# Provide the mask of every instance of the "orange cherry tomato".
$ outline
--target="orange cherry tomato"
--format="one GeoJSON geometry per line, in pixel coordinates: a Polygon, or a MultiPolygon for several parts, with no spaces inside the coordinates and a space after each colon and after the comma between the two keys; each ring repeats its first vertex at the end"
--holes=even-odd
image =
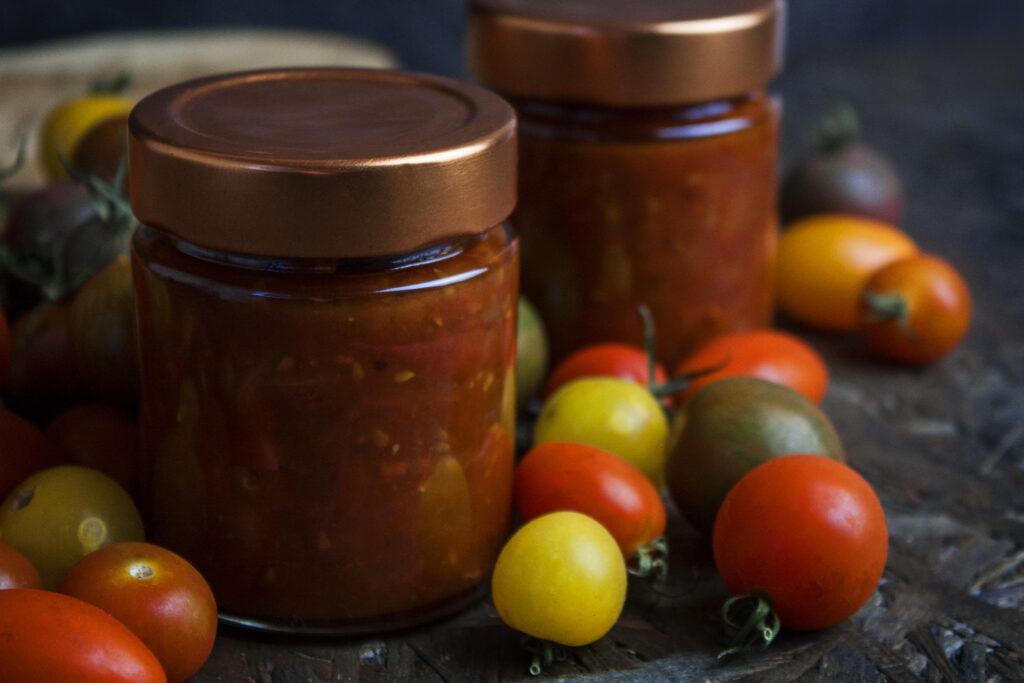
{"type": "Polygon", "coordinates": [[[19,588],[42,588],[42,582],[38,573],[26,557],[9,545],[0,542],[0,590],[19,588]]]}
{"type": "Polygon", "coordinates": [[[572,509],[598,520],[614,537],[626,559],[631,558],[638,548],[650,544],[664,534],[666,523],[666,512],[658,491],[642,472],[629,462],[605,450],[584,444],[565,442],[550,442],[533,447],[521,460],[515,472],[515,501],[520,518],[525,522],[549,512],[572,509]]]}
{"type": "Polygon", "coordinates": [[[891,262],[918,253],[918,248],[910,237],[894,226],[867,218],[841,214],[822,214],[803,219],[791,224],[780,236],[777,255],[776,296],[779,307],[794,319],[820,329],[836,331],[856,331],[859,321],[859,299],[866,281],[875,271],[891,262]]]}
{"type": "Polygon", "coordinates": [[[158,660],[136,635],[112,616],[99,608],[72,597],[54,592],[25,588],[0,591],[0,671],[4,680],[22,683],[53,683],[59,681],[82,683],[165,683],[166,677],[158,660]]]}
{"type": "Polygon", "coordinates": [[[59,591],[100,607],[123,623],[149,647],[161,662],[170,683],[181,683],[197,672],[212,652],[217,629],[217,609],[212,591],[203,577],[191,564],[170,550],[144,542],[126,542],[103,547],[85,556],[66,574],[59,587],[59,591]]]}
{"type": "Polygon", "coordinates": [[[798,391],[816,403],[820,403],[825,394],[828,381],[828,370],[821,356],[805,342],[793,335],[782,331],[763,329],[730,333],[712,339],[697,350],[675,368],[675,376],[690,375],[711,368],[720,368],[709,373],[696,375],[684,391],[677,396],[684,401],[699,388],[720,379],[737,376],[756,377],[787,386],[798,391]]]}
{"type": "Polygon", "coordinates": [[[969,329],[972,313],[972,302],[968,286],[957,270],[947,262],[933,255],[922,254],[892,263],[875,273],[865,286],[861,303],[862,324],[860,330],[871,351],[882,358],[915,365],[925,364],[943,357],[959,344],[969,329]]]}

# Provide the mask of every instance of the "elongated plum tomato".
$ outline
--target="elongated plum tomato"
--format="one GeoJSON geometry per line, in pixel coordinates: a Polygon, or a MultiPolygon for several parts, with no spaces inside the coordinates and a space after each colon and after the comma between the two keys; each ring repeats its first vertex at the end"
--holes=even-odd
{"type": "Polygon", "coordinates": [[[862,321],[860,331],[871,351],[882,358],[915,365],[922,365],[943,357],[959,344],[971,326],[972,302],[968,287],[962,276],[947,262],[933,255],[922,254],[894,262],[876,272],[865,285],[861,303],[862,321]]]}
{"type": "Polygon", "coordinates": [[[607,633],[617,621],[625,601],[627,582],[626,565],[615,539],[599,522],[583,514],[572,511],[557,511],[535,518],[520,528],[508,541],[499,555],[492,575],[492,597],[500,617],[511,627],[533,637],[569,646],[581,646],[596,641],[607,633]]]}
{"type": "Polygon", "coordinates": [[[559,510],[575,510],[596,519],[612,534],[626,559],[630,558],[639,547],[648,545],[663,535],[666,523],[665,508],[658,492],[640,470],[620,457],[599,448],[583,444],[563,442],[551,442],[534,447],[521,460],[515,473],[515,501],[520,518],[525,522],[547,513],[559,510]]]}
{"type": "Polygon", "coordinates": [[[0,669],[4,680],[21,683],[165,683],[166,677],[157,658],[127,627],[101,609],[72,597],[48,591],[21,588],[0,591],[0,669]]]}
{"type": "Polygon", "coordinates": [[[675,370],[675,376],[688,375],[710,368],[721,368],[712,372],[695,376],[679,397],[683,401],[701,387],[725,377],[739,376],[756,377],[787,386],[798,391],[815,403],[820,403],[826,392],[828,380],[828,370],[821,356],[805,342],[791,334],[777,330],[761,329],[729,333],[713,338],[680,363],[675,370]]]}
{"type": "Polygon", "coordinates": [[[160,661],[170,683],[183,683],[200,669],[212,650],[217,630],[217,609],[212,591],[202,575],[186,560],[167,549],[147,543],[127,542],[104,547],[85,556],[66,574],[59,587],[59,592],[78,598],[103,609],[124,624],[148,646],[160,661]]]}
{"type": "Polygon", "coordinates": [[[822,456],[798,454],[781,457],[764,463],[744,476],[724,499],[716,519],[713,536],[714,559],[721,578],[732,594],[742,595],[761,590],[770,596],[782,626],[802,630],[820,629],[839,623],[857,611],[873,593],[882,575],[887,559],[888,533],[883,509],[872,487],[850,467],[822,456]]]}
{"type": "Polygon", "coordinates": [[[19,588],[42,588],[42,583],[38,573],[27,559],[19,552],[7,544],[0,542],[0,590],[19,588]]]}
{"type": "MultiPolygon", "coordinates": [[[[563,360],[553,369],[544,387],[544,397],[549,396],[562,386],[575,379],[600,376],[618,378],[631,381],[642,386],[647,386],[649,382],[649,365],[647,353],[642,348],[623,343],[610,342],[591,345],[579,349],[563,360]]],[[[660,364],[655,364],[654,377],[656,383],[660,384],[666,382],[666,372],[660,364]]]]}
{"type": "Polygon", "coordinates": [[[662,407],[646,388],[627,380],[608,377],[585,377],[568,383],[551,395],[543,404],[534,428],[534,445],[555,441],[584,443],[609,451],[633,464],[659,489],[664,483],[664,465],[668,424],[662,407]]]}
{"type": "Polygon", "coordinates": [[[802,219],[788,226],[780,236],[777,255],[776,290],[777,303],[782,310],[796,320],[817,328],[834,331],[852,331],[857,329],[859,318],[859,303],[862,290],[868,279],[875,271],[892,262],[919,252],[912,239],[894,226],[870,219],[845,214],[823,214],[802,219]]]}

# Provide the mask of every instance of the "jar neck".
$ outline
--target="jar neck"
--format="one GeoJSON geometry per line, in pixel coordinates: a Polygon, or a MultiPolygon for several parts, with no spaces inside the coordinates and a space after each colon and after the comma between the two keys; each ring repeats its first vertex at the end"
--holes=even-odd
{"type": "Polygon", "coordinates": [[[573,102],[563,102],[507,96],[519,114],[519,132],[525,136],[599,141],[640,141],[695,138],[702,138],[726,134],[753,127],[775,107],[767,91],[757,90],[732,98],[696,103],[656,107],[625,107],[573,102]]]}
{"type": "MultiPolygon", "coordinates": [[[[257,271],[304,274],[358,274],[398,270],[439,263],[455,257],[471,248],[484,239],[490,231],[459,237],[423,247],[407,253],[353,258],[286,258],[238,253],[204,247],[187,241],[159,228],[143,225],[137,230],[135,238],[143,242],[162,241],[169,247],[183,255],[221,266],[257,271]]],[[[506,222],[490,230],[512,230],[506,222]]]]}

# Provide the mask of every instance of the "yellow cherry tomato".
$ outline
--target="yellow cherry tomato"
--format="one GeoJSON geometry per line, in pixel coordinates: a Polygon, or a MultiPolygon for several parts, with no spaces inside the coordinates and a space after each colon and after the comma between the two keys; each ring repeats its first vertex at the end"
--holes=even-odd
{"type": "Polygon", "coordinates": [[[792,223],[782,234],[778,244],[776,290],[777,303],[784,312],[803,323],[825,330],[850,331],[857,329],[860,320],[859,309],[861,292],[869,277],[880,268],[895,261],[918,253],[918,248],[911,238],[894,226],[875,220],[844,214],[820,214],[792,223]]]}
{"type": "Polygon", "coordinates": [[[624,379],[607,377],[586,377],[566,383],[547,399],[542,406],[534,429],[534,445],[550,442],[568,442],[588,444],[613,453],[633,464],[659,489],[663,485],[668,423],[662,406],[645,387],[624,379]]]}
{"type": "Polygon", "coordinates": [[[83,95],[62,101],[48,113],[42,124],[39,144],[40,162],[45,173],[53,181],[67,176],[61,159],[68,161],[72,160],[80,143],[93,129],[110,120],[127,117],[133,105],[133,100],[117,95],[83,95]]]}
{"type": "Polygon", "coordinates": [[[29,477],[10,494],[0,507],[0,540],[19,551],[34,565],[47,589],[54,590],[68,570],[84,556],[101,547],[124,541],[143,541],[143,525],[139,514],[128,493],[112,478],[92,468],[74,465],[63,465],[43,470],[29,477]]]}
{"type": "Polygon", "coordinates": [[[570,511],[557,511],[535,518],[519,529],[508,541],[498,557],[492,577],[492,597],[499,614],[507,625],[530,636],[568,646],[581,646],[594,642],[606,634],[616,622],[625,602],[627,583],[626,565],[618,545],[610,533],[597,521],[581,513],[570,511]]]}

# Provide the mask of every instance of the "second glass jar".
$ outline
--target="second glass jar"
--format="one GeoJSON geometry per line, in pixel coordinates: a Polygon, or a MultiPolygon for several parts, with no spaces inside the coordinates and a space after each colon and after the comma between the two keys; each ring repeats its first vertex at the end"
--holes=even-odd
{"type": "Polygon", "coordinates": [[[784,5],[776,0],[732,0],[718,3],[596,2],[587,4],[522,0],[474,0],[469,8],[469,66],[478,79],[506,95],[520,115],[519,201],[513,219],[523,243],[522,289],[546,321],[554,359],[584,345],[607,340],[642,344],[644,327],[637,306],[645,304],[655,316],[658,359],[672,368],[700,343],[722,332],[770,325],[773,311],[773,275],[777,225],[775,208],[779,105],[765,88],[780,66],[784,5]]]}

